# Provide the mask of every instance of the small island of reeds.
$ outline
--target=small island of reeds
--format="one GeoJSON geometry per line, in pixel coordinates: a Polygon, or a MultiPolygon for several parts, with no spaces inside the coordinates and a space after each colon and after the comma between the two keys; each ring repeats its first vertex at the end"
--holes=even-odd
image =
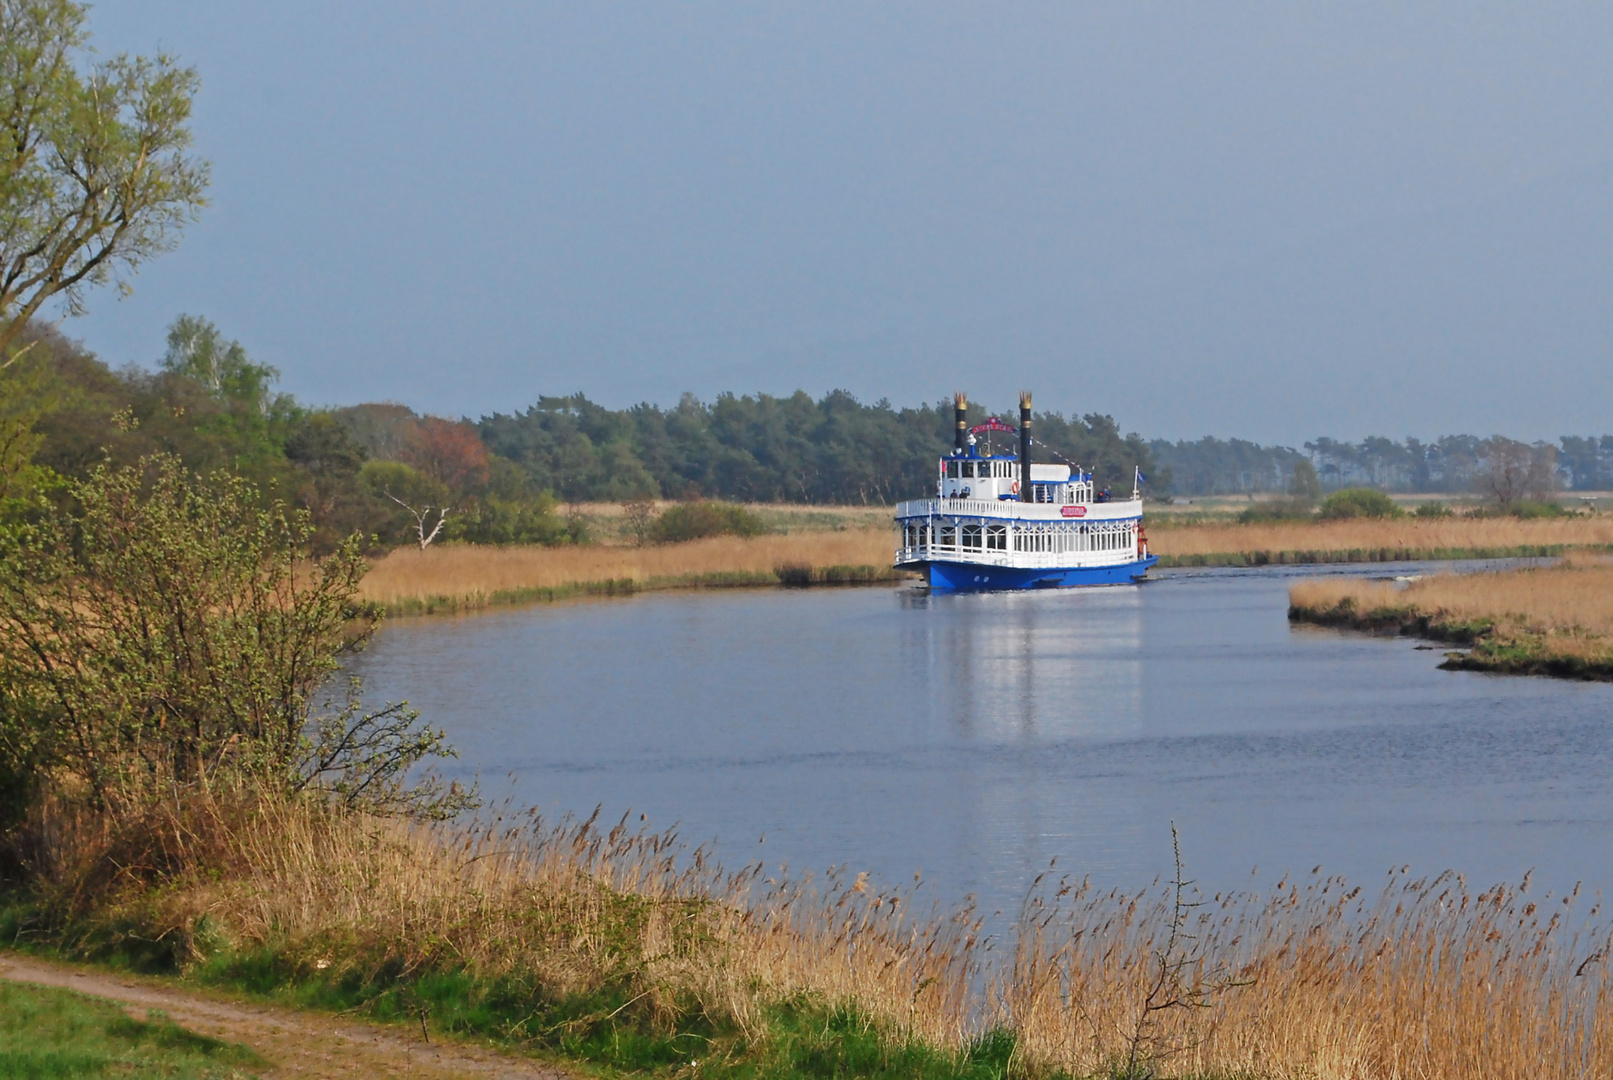
{"type": "Polygon", "coordinates": [[[1581,553],[1554,565],[1469,574],[1438,574],[1401,584],[1357,579],[1303,582],[1290,589],[1289,618],[1294,621],[1376,633],[1409,635],[1465,646],[1447,655],[1443,668],[1601,680],[1613,680],[1613,561],[1581,553]]]}

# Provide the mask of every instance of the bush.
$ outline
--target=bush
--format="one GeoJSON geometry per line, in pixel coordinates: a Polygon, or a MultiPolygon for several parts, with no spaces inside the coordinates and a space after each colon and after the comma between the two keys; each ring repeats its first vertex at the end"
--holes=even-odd
{"type": "Polygon", "coordinates": [[[1420,504],[1413,512],[1417,518],[1433,519],[1446,518],[1453,516],[1453,511],[1446,503],[1439,501],[1431,501],[1420,504]]]}
{"type": "Polygon", "coordinates": [[[1323,501],[1320,511],[1320,517],[1329,520],[1360,518],[1390,518],[1402,516],[1404,512],[1383,492],[1369,488],[1352,488],[1334,492],[1323,501]]]}
{"type": "Polygon", "coordinates": [[[651,538],[660,543],[674,543],[720,535],[734,535],[742,537],[753,537],[766,531],[764,524],[758,516],[737,505],[719,502],[699,502],[673,505],[660,514],[651,527],[651,538]]]}
{"type": "Polygon", "coordinates": [[[325,692],[345,657],[363,647],[376,626],[355,598],[366,564],[356,535],[323,560],[308,558],[313,528],[306,513],[288,514],[243,480],[222,474],[205,481],[190,476],[176,457],[158,455],[121,470],[103,466],[70,488],[72,508],[57,508],[41,523],[0,532],[0,779],[28,777],[30,798],[52,787],[101,808],[138,809],[166,791],[238,782],[265,791],[327,790],[348,803],[380,808],[452,811],[466,802],[459,790],[404,786],[404,772],[423,757],[449,753],[440,733],[416,725],[416,714],[401,704],[366,714],[355,682],[333,703],[325,692]]]}
{"type": "Polygon", "coordinates": [[[1555,501],[1520,500],[1513,503],[1508,507],[1506,512],[1514,517],[1522,519],[1550,518],[1570,516],[1571,512],[1555,501]]]}
{"type": "Polygon", "coordinates": [[[1302,496],[1263,501],[1256,503],[1240,513],[1238,520],[1246,524],[1277,521],[1309,520],[1313,513],[1313,502],[1302,496]]]}

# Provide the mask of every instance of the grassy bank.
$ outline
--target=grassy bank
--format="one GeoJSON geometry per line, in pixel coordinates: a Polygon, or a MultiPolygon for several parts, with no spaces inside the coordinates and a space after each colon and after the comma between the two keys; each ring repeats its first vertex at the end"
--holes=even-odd
{"type": "MultiPolygon", "coordinates": [[[[889,527],[863,527],[889,511],[823,511],[819,521],[810,508],[774,508],[780,521],[795,520],[794,531],[746,538],[728,536],[668,545],[601,544],[573,547],[452,545],[426,550],[400,549],[374,561],[360,594],[392,615],[413,615],[463,612],[505,604],[631,594],[665,589],[866,584],[902,580],[889,566],[893,542],[889,527]]],[[[1494,518],[1411,519],[1247,524],[1151,525],[1151,546],[1162,568],[1344,563],[1559,556],[1574,549],[1613,547],[1613,516],[1530,520],[1494,518]]]]}
{"type": "Polygon", "coordinates": [[[1149,521],[1150,546],[1163,567],[1206,566],[1243,566],[1557,556],[1575,548],[1605,548],[1613,545],[1613,516],[1578,516],[1561,518],[1527,519],[1474,517],[1370,519],[1259,523],[1195,523],[1175,526],[1166,519],[1149,521]]]}
{"type": "Polygon", "coordinates": [[[1609,944],[1603,936],[1571,932],[1575,900],[1502,887],[1475,891],[1451,875],[1419,881],[1393,875],[1377,896],[1320,875],[1281,883],[1270,895],[1103,891],[1078,880],[1041,880],[1006,940],[988,942],[972,909],[930,910],[911,892],[880,890],[860,874],[793,883],[754,865],[729,873],[663,834],[494,820],[476,828],[357,817],[308,800],[280,803],[196,796],[120,823],[56,805],[35,813],[32,887],[14,894],[0,931],[35,948],[146,967],[317,1009],[343,1010],[588,1063],[610,1074],[735,1077],[1232,1077],[1565,1077],[1613,1073],[1613,979],[1593,955],[1609,944]]]}
{"type": "Polygon", "coordinates": [[[1466,652],[1450,654],[1443,666],[1448,668],[1605,680],[1613,679],[1613,565],[1596,556],[1577,556],[1555,566],[1466,575],[1440,575],[1415,581],[1403,588],[1382,582],[1339,580],[1298,584],[1290,591],[1290,619],[1377,633],[1406,634],[1471,646],[1466,652]]]}
{"type": "Polygon", "coordinates": [[[429,614],[472,610],[502,604],[630,594],[658,589],[872,584],[902,579],[890,566],[892,546],[891,532],[881,529],[762,536],[751,538],[725,536],[668,545],[558,547],[490,547],[467,545],[397,550],[374,562],[361,587],[360,596],[394,614],[429,614]]]}

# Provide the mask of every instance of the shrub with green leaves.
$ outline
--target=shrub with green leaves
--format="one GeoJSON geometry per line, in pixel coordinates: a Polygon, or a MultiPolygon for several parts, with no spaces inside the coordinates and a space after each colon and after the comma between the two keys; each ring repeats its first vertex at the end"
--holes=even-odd
{"type": "Polygon", "coordinates": [[[1443,502],[1435,500],[1419,504],[1413,512],[1417,518],[1434,519],[1447,518],[1453,516],[1453,512],[1449,505],[1443,502]]]}
{"type": "Polygon", "coordinates": [[[1402,516],[1403,512],[1386,493],[1370,488],[1349,488],[1332,493],[1322,503],[1319,514],[1320,518],[1329,520],[1357,518],[1390,518],[1402,516]]]}
{"type": "Polygon", "coordinates": [[[765,525],[758,516],[738,505],[720,502],[709,501],[676,504],[663,511],[650,528],[652,540],[662,543],[680,542],[720,535],[734,535],[742,537],[753,537],[766,531],[765,525]]]}
{"type": "Polygon", "coordinates": [[[1250,524],[1266,522],[1308,520],[1313,516],[1314,508],[1313,502],[1303,497],[1288,497],[1257,502],[1240,513],[1238,519],[1241,523],[1250,524]]]}
{"type": "Polygon", "coordinates": [[[1550,518],[1570,516],[1571,512],[1556,501],[1530,500],[1518,500],[1510,505],[1506,512],[1514,517],[1522,519],[1550,518]]]}
{"type": "Polygon", "coordinates": [[[408,769],[423,759],[451,753],[440,732],[421,726],[405,704],[366,713],[354,682],[333,702],[327,692],[344,658],[367,643],[377,623],[355,600],[366,565],[356,535],[316,562],[307,551],[314,530],[307,515],[264,502],[251,484],[230,475],[195,478],[173,457],[157,455],[125,468],[101,467],[68,488],[71,497],[41,520],[0,532],[0,761],[9,777],[12,809],[28,798],[18,787],[46,784],[98,807],[141,806],[166,790],[244,780],[255,788],[289,793],[322,787],[348,803],[382,809],[451,813],[467,800],[460,789],[406,782],[408,769]]]}

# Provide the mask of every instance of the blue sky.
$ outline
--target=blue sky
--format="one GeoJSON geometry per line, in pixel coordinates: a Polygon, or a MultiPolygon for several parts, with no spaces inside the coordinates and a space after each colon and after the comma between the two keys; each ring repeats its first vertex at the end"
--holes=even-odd
{"type": "Polygon", "coordinates": [[[582,391],[610,406],[719,392],[849,389],[865,399],[917,404],[962,388],[996,404],[1031,386],[1041,407],[1113,413],[1125,429],[1174,438],[1213,434],[1296,443],[1308,437],[1503,432],[1532,439],[1613,429],[1613,8],[1589,4],[860,4],[222,3],[102,0],[90,15],[101,52],[172,50],[201,71],[197,148],[214,163],[213,204],[179,249],[141,272],[132,298],[92,295],[90,314],[63,327],[113,363],[153,362],[176,313],[204,314],[284,373],[283,388],[317,404],[389,399],[448,416],[520,409],[540,395],[582,391]]]}

